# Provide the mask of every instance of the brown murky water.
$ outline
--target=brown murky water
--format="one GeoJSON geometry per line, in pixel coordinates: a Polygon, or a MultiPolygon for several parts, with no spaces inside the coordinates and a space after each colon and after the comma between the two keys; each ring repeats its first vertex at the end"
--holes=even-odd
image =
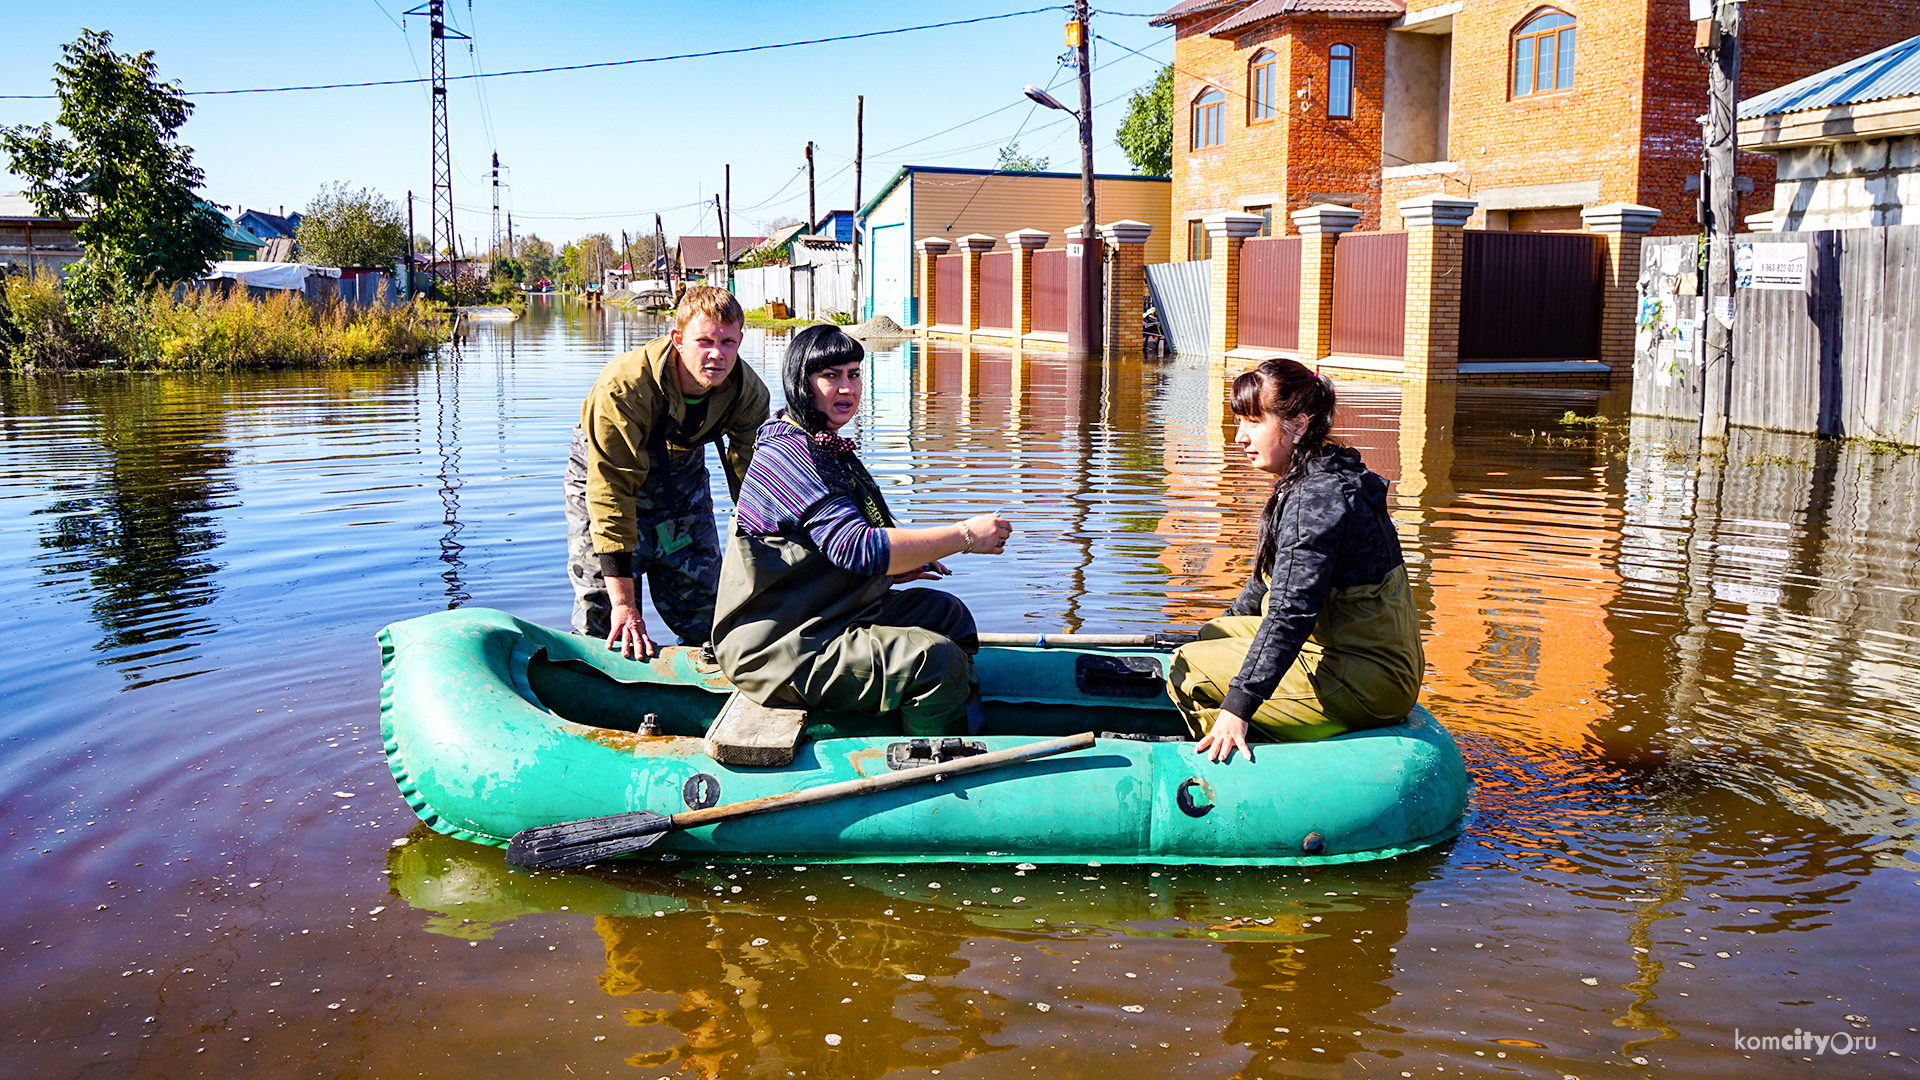
{"type": "MultiPolygon", "coordinates": [[[[1912,1075],[1920,1046],[1916,776],[1920,765],[1920,457],[1741,433],[1724,459],[1700,463],[1685,430],[1640,422],[1568,425],[1564,415],[1619,417],[1624,400],[1586,392],[1345,387],[1343,432],[1390,479],[1428,634],[1428,704],[1458,735],[1476,783],[1462,836],[1402,860],[1317,869],[901,866],[817,867],[672,864],[562,877],[508,874],[499,854],[420,829],[386,775],[377,728],[377,627],[452,603],[496,606],[557,626],[567,618],[558,472],[579,399],[606,357],[656,332],[619,315],[542,308],[418,370],[206,378],[0,379],[0,609],[7,624],[0,793],[7,828],[0,978],[12,1076],[166,1076],[1359,1076],[1912,1075]]],[[[862,432],[867,457],[909,522],[1004,507],[1020,529],[1012,556],[964,560],[951,583],[991,629],[1149,629],[1197,622],[1224,607],[1246,571],[1260,478],[1229,460],[1205,367],[907,347],[875,356],[862,432]]],[[[752,333],[752,363],[771,373],[782,340],[752,333]]]]}

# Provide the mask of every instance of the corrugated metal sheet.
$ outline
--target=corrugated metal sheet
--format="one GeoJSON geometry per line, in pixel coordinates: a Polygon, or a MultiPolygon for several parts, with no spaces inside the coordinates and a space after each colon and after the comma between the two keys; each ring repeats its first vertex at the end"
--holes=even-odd
{"type": "Polygon", "coordinates": [[[1033,280],[1031,294],[1032,313],[1031,330],[1038,332],[1066,333],[1068,329],[1068,290],[1070,282],[1070,270],[1065,250],[1061,249],[1036,251],[1032,266],[1033,280]]]}
{"type": "MultiPolygon", "coordinates": [[[[1082,222],[1081,182],[1078,176],[951,172],[918,169],[912,178],[912,239],[983,234],[999,239],[1019,229],[1037,229],[1049,233],[1048,249],[1065,246],[1065,230],[1082,222]]],[[[1165,261],[1170,257],[1171,183],[1164,178],[1095,178],[1097,223],[1129,219],[1145,222],[1154,228],[1145,246],[1145,262],[1165,261]]]]}
{"type": "Polygon", "coordinates": [[[1301,241],[1299,237],[1249,239],[1243,243],[1239,303],[1239,344],[1246,346],[1280,349],[1297,348],[1300,295],[1301,241]]]}
{"type": "Polygon", "coordinates": [[[1350,233],[1341,237],[1335,249],[1334,295],[1331,347],[1335,354],[1390,358],[1403,356],[1407,254],[1407,233],[1350,233]]]}
{"type": "Polygon", "coordinates": [[[995,252],[982,255],[980,264],[979,326],[989,328],[1010,329],[1013,324],[1013,252],[995,252]]]}
{"type": "Polygon", "coordinates": [[[963,319],[964,256],[959,254],[937,256],[935,260],[936,294],[934,322],[945,325],[959,325],[963,319]]]}
{"type": "Polygon", "coordinates": [[[1742,102],[1737,116],[1742,119],[1850,105],[1920,94],[1920,36],[1915,36],[1867,55],[1817,73],[1742,102]]]}
{"type": "Polygon", "coordinates": [[[1205,355],[1208,350],[1208,329],[1210,311],[1211,260],[1193,260],[1184,262],[1152,264],[1145,267],[1148,289],[1170,349],[1175,353],[1205,355]]]}
{"type": "Polygon", "coordinates": [[[1590,360],[1599,358],[1602,238],[1595,235],[1467,230],[1463,235],[1459,356],[1461,360],[1590,360]]]}

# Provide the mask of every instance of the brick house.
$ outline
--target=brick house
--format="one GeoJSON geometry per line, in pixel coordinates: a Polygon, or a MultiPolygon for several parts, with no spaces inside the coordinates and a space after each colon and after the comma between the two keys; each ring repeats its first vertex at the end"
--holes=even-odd
{"type": "MultiPolygon", "coordinates": [[[[1692,231],[1694,198],[1687,181],[1700,165],[1699,116],[1706,111],[1706,77],[1684,0],[1186,0],[1152,21],[1176,30],[1173,125],[1174,257],[1205,258],[1204,216],[1230,210],[1263,214],[1270,235],[1292,232],[1287,213],[1321,202],[1358,208],[1361,230],[1399,229],[1398,201],[1432,193],[1467,198],[1479,204],[1469,228],[1578,231],[1582,207],[1634,202],[1664,211],[1655,232],[1692,231]]],[[[1758,94],[1920,32],[1920,4],[1910,0],[1747,0],[1743,5],[1741,94],[1758,94]]],[[[1755,185],[1740,212],[1755,213],[1772,205],[1772,159],[1744,154],[1740,173],[1755,185]]]]}

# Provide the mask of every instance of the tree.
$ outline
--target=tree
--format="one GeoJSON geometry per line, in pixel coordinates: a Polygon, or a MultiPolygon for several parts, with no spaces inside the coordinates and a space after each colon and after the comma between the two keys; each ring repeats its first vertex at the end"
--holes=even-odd
{"type": "Polygon", "coordinates": [[[997,171],[1014,172],[1027,171],[1032,172],[1047,171],[1050,165],[1050,158],[1021,155],[1017,140],[999,149],[996,167],[997,171]]]}
{"type": "Polygon", "coordinates": [[[296,232],[296,245],[302,262],[330,266],[389,266],[404,259],[409,240],[402,210],[392,200],[366,187],[353,192],[343,182],[324,186],[304,210],[296,232]]]}
{"type": "Polygon", "coordinates": [[[523,266],[528,282],[552,278],[556,268],[554,247],[551,243],[540,238],[535,233],[517,239],[515,257],[523,266]]]}
{"type": "Polygon", "coordinates": [[[11,159],[10,169],[29,181],[28,195],[41,215],[85,220],[75,229],[86,256],[70,273],[69,289],[80,302],[102,299],[114,292],[199,277],[224,252],[227,223],[219,207],[195,196],[205,176],[192,162],[192,149],[177,142],[177,132],[194,109],[176,82],[158,83],[151,50],[135,55],[113,53],[110,33],[83,30],[79,39],[63,48],[64,62],[55,64],[55,86],[60,105],[57,121],[69,137],[57,138],[52,125],[0,127],[0,143],[11,159]]]}
{"type": "Polygon", "coordinates": [[[1115,141],[1128,156],[1138,174],[1153,176],[1170,176],[1172,164],[1172,131],[1173,67],[1169,65],[1162,69],[1150,87],[1134,91],[1129,100],[1127,113],[1116,132],[1115,141]]]}

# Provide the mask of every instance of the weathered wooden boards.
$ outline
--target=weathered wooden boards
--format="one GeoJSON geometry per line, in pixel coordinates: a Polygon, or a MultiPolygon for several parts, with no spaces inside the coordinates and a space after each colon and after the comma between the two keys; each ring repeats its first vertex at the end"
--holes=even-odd
{"type": "Polygon", "coordinates": [[[792,763],[807,717],[805,710],[769,708],[755,703],[736,691],[729,699],[708,730],[706,740],[709,756],[724,764],[755,766],[784,766],[792,763]]]}

